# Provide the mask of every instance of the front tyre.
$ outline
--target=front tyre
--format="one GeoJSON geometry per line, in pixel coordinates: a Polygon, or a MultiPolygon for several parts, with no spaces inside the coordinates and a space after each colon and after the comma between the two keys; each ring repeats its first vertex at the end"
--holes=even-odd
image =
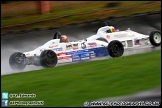
{"type": "Polygon", "coordinates": [[[51,50],[46,50],[42,52],[40,56],[40,65],[45,68],[49,67],[53,67],[56,66],[56,65],[58,61],[57,56],[55,52],[51,50]]]}
{"type": "Polygon", "coordinates": [[[150,42],[153,46],[157,46],[161,45],[161,33],[158,31],[153,31],[152,33],[151,31],[149,38],[150,42]]]}
{"type": "Polygon", "coordinates": [[[116,40],[112,41],[111,41],[108,46],[108,52],[111,57],[118,57],[122,56],[124,52],[124,48],[122,43],[120,41],[116,40]]]}
{"type": "Polygon", "coordinates": [[[16,52],[12,54],[9,59],[9,63],[10,67],[14,70],[23,70],[26,66],[25,59],[23,55],[24,54],[20,52],[16,52]]]}

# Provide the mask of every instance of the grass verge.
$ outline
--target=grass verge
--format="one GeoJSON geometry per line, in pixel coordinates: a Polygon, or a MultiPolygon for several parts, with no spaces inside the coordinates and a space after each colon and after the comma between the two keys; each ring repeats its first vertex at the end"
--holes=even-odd
{"type": "Polygon", "coordinates": [[[19,27],[20,26],[16,27],[5,28],[1,28],[1,32],[5,32],[13,30],[26,30],[34,28],[41,28],[53,26],[64,26],[68,24],[89,21],[97,19],[101,19],[106,18],[112,16],[127,16],[132,14],[139,13],[154,11],[161,10],[161,2],[159,1],[154,2],[146,1],[131,1],[121,2],[120,5],[119,5],[115,7],[109,7],[107,6],[108,2],[99,1],[97,2],[90,2],[75,4],[70,5],[66,6],[58,7],[53,7],[53,8],[52,12],[48,14],[38,15],[38,12],[35,10],[30,10],[25,12],[2,14],[1,21],[1,27],[7,26],[11,25],[22,24],[39,21],[53,18],[60,17],[60,16],[74,14],[73,16],[64,17],[55,19],[48,21],[36,23],[19,27]],[[86,14],[78,15],[78,13],[84,13],[87,12],[91,12],[91,13],[86,14]],[[113,8],[118,8],[114,10],[113,8]],[[93,11],[97,11],[96,12],[92,12],[93,11]]]}
{"type": "Polygon", "coordinates": [[[102,98],[117,96],[127,95],[144,90],[150,89],[156,87],[158,87],[161,83],[161,50],[147,53],[128,56],[124,56],[119,58],[112,58],[104,60],[94,61],[90,61],[77,64],[73,64],[57,67],[40,70],[30,71],[32,72],[21,73],[10,75],[1,76],[1,82],[2,92],[17,93],[28,93],[26,94],[32,93],[36,94],[36,98],[32,99],[33,98],[24,98],[18,99],[14,98],[10,98],[9,101],[13,100],[16,101],[22,100],[25,101],[44,101],[44,106],[80,106],[86,101],[92,101],[97,99],[102,98]]]}

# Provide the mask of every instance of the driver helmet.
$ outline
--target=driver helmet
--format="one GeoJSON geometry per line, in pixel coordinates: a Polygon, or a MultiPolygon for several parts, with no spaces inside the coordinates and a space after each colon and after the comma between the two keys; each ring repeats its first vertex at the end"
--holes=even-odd
{"type": "Polygon", "coordinates": [[[68,37],[65,35],[61,35],[62,40],[66,43],[68,42],[68,37]]]}
{"type": "Polygon", "coordinates": [[[107,32],[107,33],[111,33],[115,32],[115,28],[113,26],[109,26],[107,32]]]}

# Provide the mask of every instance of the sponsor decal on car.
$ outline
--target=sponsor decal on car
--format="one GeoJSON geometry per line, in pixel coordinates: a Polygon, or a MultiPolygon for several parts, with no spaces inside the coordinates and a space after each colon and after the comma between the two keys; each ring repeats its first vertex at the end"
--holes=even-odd
{"type": "Polygon", "coordinates": [[[77,50],[73,51],[75,50],[71,51],[67,51],[66,54],[67,55],[80,54],[86,52],[84,53],[89,52],[92,50],[86,49],[84,50],[77,50]]]}
{"type": "Polygon", "coordinates": [[[95,57],[96,56],[92,56],[91,54],[91,58],[94,59],[95,57]]]}
{"type": "Polygon", "coordinates": [[[81,60],[86,60],[91,58],[89,57],[85,57],[81,58],[81,60]]]}
{"type": "Polygon", "coordinates": [[[81,48],[84,49],[86,48],[85,42],[83,43],[81,43],[81,48]]]}
{"type": "Polygon", "coordinates": [[[79,50],[76,52],[80,53],[85,52],[89,52],[89,49],[84,49],[86,50],[79,50]]]}
{"type": "Polygon", "coordinates": [[[93,48],[91,47],[96,47],[97,46],[96,42],[91,42],[93,43],[88,43],[88,47],[93,48]]]}
{"type": "Polygon", "coordinates": [[[110,39],[110,36],[108,35],[105,37],[108,39],[110,39]]]}
{"type": "Polygon", "coordinates": [[[59,48],[55,48],[52,50],[57,51],[62,51],[64,49],[61,47],[59,48]]]}
{"type": "Polygon", "coordinates": [[[140,40],[134,40],[134,44],[136,45],[140,45],[140,40]]]}
{"type": "Polygon", "coordinates": [[[92,59],[96,57],[94,51],[91,51],[90,57],[92,58],[92,59]]]}
{"type": "Polygon", "coordinates": [[[80,61],[80,58],[72,58],[73,63],[75,61],[80,61]]]}
{"type": "Polygon", "coordinates": [[[81,60],[85,60],[90,59],[90,54],[89,53],[85,53],[80,55],[81,59],[81,60]]]}
{"type": "Polygon", "coordinates": [[[124,34],[118,34],[113,36],[116,38],[124,38],[132,35],[124,34]]]}
{"type": "Polygon", "coordinates": [[[80,56],[78,55],[72,55],[72,58],[80,58],[80,56]]]}
{"type": "Polygon", "coordinates": [[[73,57],[71,56],[61,56],[63,57],[58,57],[58,60],[69,59],[73,57]]]}
{"type": "Polygon", "coordinates": [[[26,55],[26,57],[30,56],[30,53],[24,54],[26,55]]]}
{"type": "Polygon", "coordinates": [[[72,58],[72,61],[80,61],[80,57],[76,58],[72,58]]]}
{"type": "Polygon", "coordinates": [[[76,54],[72,55],[72,61],[80,61],[80,57],[79,54],[76,54]]]}
{"type": "Polygon", "coordinates": [[[75,50],[79,49],[78,44],[77,42],[76,44],[72,44],[73,51],[74,50],[75,50]]]}
{"type": "Polygon", "coordinates": [[[74,53],[76,53],[72,51],[70,52],[66,52],[66,55],[70,55],[74,53]]]}
{"type": "Polygon", "coordinates": [[[57,47],[59,45],[57,44],[49,46],[49,48],[57,47]]]}
{"type": "Polygon", "coordinates": [[[56,56],[61,56],[66,55],[66,52],[61,52],[56,54],[58,55],[56,56]]]}
{"type": "Polygon", "coordinates": [[[81,53],[85,51],[83,50],[77,50],[77,53],[81,53]]]}
{"type": "Polygon", "coordinates": [[[66,46],[66,50],[68,50],[72,49],[72,45],[71,44],[67,44],[66,46]]]}
{"type": "Polygon", "coordinates": [[[89,57],[89,54],[87,53],[83,53],[85,54],[81,54],[81,58],[84,57],[89,57]]]}

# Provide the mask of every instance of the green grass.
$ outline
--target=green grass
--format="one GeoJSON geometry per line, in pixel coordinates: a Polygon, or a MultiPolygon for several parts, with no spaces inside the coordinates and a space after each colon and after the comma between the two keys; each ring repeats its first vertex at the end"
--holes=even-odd
{"type": "MultiPolygon", "coordinates": [[[[111,13],[109,16],[109,13],[105,13],[104,9],[121,8],[133,6],[140,5],[144,3],[149,3],[151,2],[149,1],[134,1],[136,2],[130,1],[123,1],[119,6],[113,7],[107,7],[106,4],[108,2],[103,2],[97,1],[99,2],[90,2],[72,5],[61,7],[53,7],[53,8],[52,12],[48,14],[38,15],[37,11],[35,10],[32,11],[32,10],[24,12],[14,13],[3,14],[1,18],[1,27],[6,26],[18,24],[21,24],[33,22],[43,20],[57,17],[65,15],[75,14],[83,12],[87,12],[96,10],[100,10],[100,13],[102,13],[102,16],[98,16],[98,14],[93,14],[94,17],[102,18],[103,17],[108,17],[112,15],[111,13]]],[[[136,13],[148,12],[149,11],[161,10],[161,4],[158,0],[157,2],[152,2],[150,3],[155,3],[150,5],[149,6],[144,4],[145,5],[134,7],[133,7],[130,12],[130,9],[121,9],[112,14],[114,15],[112,16],[130,15],[136,13]]],[[[88,14],[84,14],[86,15],[79,16],[83,20],[78,20],[81,22],[88,20],[92,20],[94,19],[92,16],[84,18],[84,16],[88,16],[88,14]]],[[[70,22],[71,23],[75,22],[77,19],[71,22],[70,21],[72,16],[70,17],[66,17],[67,21],[65,24],[70,22]]],[[[57,20],[55,20],[54,22],[53,20],[53,24],[57,23],[57,20]]],[[[43,24],[42,26],[44,26],[43,24]]]]}
{"type": "MultiPolygon", "coordinates": [[[[49,14],[53,14],[53,16],[60,16],[68,14],[75,14],[77,13],[90,11],[102,9],[107,9],[106,4],[107,3],[108,3],[108,1],[106,2],[101,2],[98,1],[94,2],[89,2],[77,4],[73,4],[66,6],[59,6],[61,7],[56,6],[52,8],[52,12],[49,14]]],[[[2,20],[17,18],[20,16],[25,17],[29,17],[34,15],[36,16],[38,15],[38,11],[34,10],[28,10],[30,11],[16,12],[10,13],[6,13],[2,14],[1,18],[2,20]]],[[[145,3],[145,1],[140,2],[136,1],[137,2],[123,2],[117,7],[119,8],[123,7],[128,6],[139,4],[145,3]]],[[[109,7],[110,10],[113,7],[109,7]]],[[[43,16],[45,15],[40,15],[43,16]]]]}
{"type": "Polygon", "coordinates": [[[1,81],[2,92],[6,91],[10,93],[32,93],[36,94],[36,98],[32,99],[23,98],[19,99],[13,98],[8,100],[14,100],[14,101],[18,100],[39,101],[44,101],[44,106],[80,106],[86,101],[91,101],[102,98],[118,96],[127,95],[138,92],[142,90],[152,89],[161,85],[161,50],[147,53],[128,56],[116,58],[112,58],[103,60],[85,62],[77,64],[72,64],[58,67],[50,68],[28,72],[1,76],[1,81]]]}

